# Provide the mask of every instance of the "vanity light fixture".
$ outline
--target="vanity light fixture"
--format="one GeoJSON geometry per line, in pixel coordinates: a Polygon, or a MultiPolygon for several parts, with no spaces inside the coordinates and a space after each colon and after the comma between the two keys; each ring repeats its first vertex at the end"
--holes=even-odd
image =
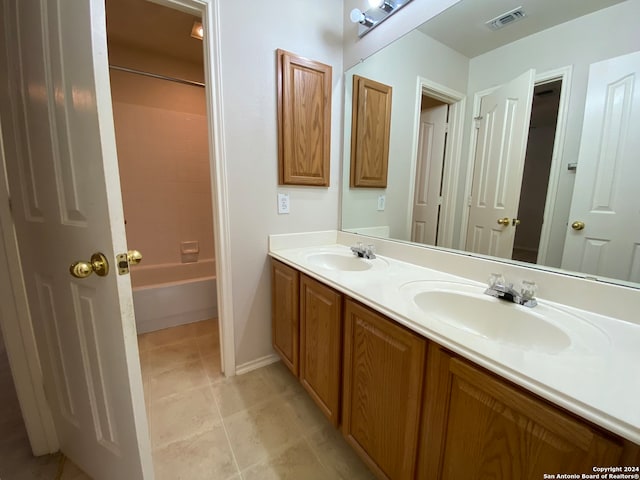
{"type": "Polygon", "coordinates": [[[386,12],[390,12],[395,8],[395,4],[393,1],[389,0],[369,0],[369,6],[372,8],[379,8],[385,11],[386,12]]]}
{"type": "Polygon", "coordinates": [[[353,23],[358,23],[368,28],[372,28],[375,22],[358,8],[354,8],[350,14],[350,18],[353,23]]]}
{"type": "Polygon", "coordinates": [[[201,40],[203,39],[203,36],[204,32],[202,23],[200,21],[196,20],[193,24],[191,32],[191,37],[201,40]]]}
{"type": "Polygon", "coordinates": [[[361,37],[395,13],[401,8],[413,0],[368,0],[369,10],[363,11],[357,8],[353,9],[350,14],[351,22],[359,24],[358,36],[361,37]]]}

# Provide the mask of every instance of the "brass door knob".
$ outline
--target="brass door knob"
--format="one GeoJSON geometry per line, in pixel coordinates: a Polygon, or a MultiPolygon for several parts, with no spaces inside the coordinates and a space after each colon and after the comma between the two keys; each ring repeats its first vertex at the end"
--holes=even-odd
{"type": "Polygon", "coordinates": [[[506,217],[502,218],[497,219],[497,223],[504,226],[508,226],[509,225],[511,221],[510,218],[506,217]]]}
{"type": "Polygon", "coordinates": [[[127,258],[129,265],[135,265],[139,264],[142,260],[142,255],[139,251],[135,250],[129,250],[127,253],[127,258]]]}
{"type": "Polygon", "coordinates": [[[109,265],[106,257],[100,251],[92,255],[89,262],[79,261],[72,264],[69,269],[71,275],[76,278],[86,278],[95,272],[97,275],[102,277],[108,275],[109,269],[109,265]]]}
{"type": "Polygon", "coordinates": [[[515,226],[516,226],[520,225],[521,221],[519,219],[515,219],[515,217],[512,221],[512,225],[515,226]]]}
{"type": "Polygon", "coordinates": [[[575,230],[583,230],[585,227],[585,223],[581,221],[575,221],[571,224],[571,228],[575,230]]]}

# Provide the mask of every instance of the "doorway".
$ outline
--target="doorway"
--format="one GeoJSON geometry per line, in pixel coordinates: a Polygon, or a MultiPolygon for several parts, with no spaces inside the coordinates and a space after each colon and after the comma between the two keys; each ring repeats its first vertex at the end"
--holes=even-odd
{"type": "Polygon", "coordinates": [[[438,234],[442,201],[442,190],[448,125],[449,105],[442,101],[423,94],[421,104],[418,153],[416,163],[414,202],[411,237],[411,241],[431,245],[438,245],[438,234]]]}
{"type": "Polygon", "coordinates": [[[221,349],[218,331],[211,175],[209,167],[208,132],[201,19],[192,15],[142,0],[106,0],[106,10],[112,103],[127,243],[143,253],[143,263],[130,269],[144,388],[148,410],[155,399],[151,392],[178,393],[165,385],[164,389],[152,388],[153,382],[160,384],[170,377],[185,377],[183,369],[195,367],[221,377],[221,349]]]}
{"type": "Polygon", "coordinates": [[[568,213],[562,200],[557,199],[567,118],[571,71],[571,66],[537,74],[532,69],[507,83],[475,93],[473,115],[474,125],[470,141],[470,152],[465,193],[469,205],[462,217],[460,244],[462,249],[504,258],[553,266],[549,258],[563,248],[556,240],[558,225],[568,213]],[[519,99],[519,127],[511,132],[499,132],[500,137],[492,142],[487,133],[490,123],[495,129],[495,120],[490,118],[494,112],[505,112],[505,104],[496,105],[494,97],[504,95],[505,89],[514,89],[518,82],[522,82],[517,91],[511,92],[509,98],[519,99]],[[506,141],[513,147],[489,154],[484,150],[487,142],[491,145],[506,141]],[[489,240],[480,246],[476,240],[485,229],[489,234],[489,240]],[[481,202],[489,214],[479,220],[478,213],[481,202]],[[480,189],[485,183],[495,189],[488,193],[480,189]],[[492,106],[491,115],[486,114],[490,102],[492,106]],[[509,152],[509,159],[501,157],[504,152],[509,152]],[[530,177],[533,185],[527,184],[530,177]]]}
{"type": "Polygon", "coordinates": [[[551,82],[537,83],[534,88],[531,116],[523,174],[523,179],[518,208],[517,219],[518,224],[515,233],[512,259],[530,263],[537,263],[546,204],[547,193],[551,169],[562,86],[562,80],[556,80],[551,82]]]}
{"type": "MultiPolygon", "coordinates": [[[[9,127],[10,172],[14,222],[7,201],[0,210],[4,237],[0,259],[12,268],[2,268],[3,332],[12,347],[10,354],[18,392],[33,391],[34,396],[20,396],[30,437],[35,453],[55,451],[59,445],[90,472],[120,472],[120,477],[134,478],[134,472],[149,472],[150,459],[145,434],[144,410],[135,344],[130,277],[108,274],[106,257],[95,252],[88,264],[87,257],[100,248],[110,260],[127,251],[115,148],[107,59],[104,3],[86,1],[70,4],[60,1],[51,9],[37,3],[29,3],[20,16],[16,14],[23,4],[17,1],[3,3],[3,10],[16,19],[7,33],[5,55],[0,56],[5,72],[21,72],[27,62],[39,65],[33,80],[20,76],[14,83],[23,92],[35,81],[39,86],[38,95],[10,95],[8,84],[13,77],[3,75],[3,102],[2,115],[9,127]],[[63,255],[47,255],[47,262],[39,256],[50,251],[41,244],[55,240],[62,245],[63,255]],[[92,272],[97,274],[77,285],[69,281],[70,274],[79,281],[92,272]],[[44,377],[48,394],[46,400],[41,390],[44,377]],[[25,171],[33,182],[19,181],[25,171]],[[30,111],[29,122],[20,117],[25,110],[30,111]],[[120,454],[111,443],[120,439],[120,454]],[[14,42],[20,36],[35,41],[14,42]],[[34,45],[46,46],[45,50],[32,49],[34,45]],[[70,388],[68,382],[79,384],[79,388],[70,388]],[[46,232],[31,231],[35,225],[46,232]],[[34,334],[33,327],[46,329],[34,334]],[[29,160],[39,161],[36,169],[29,160]],[[47,372],[42,376],[39,365],[47,372]],[[15,314],[4,316],[11,309],[15,314]]],[[[219,49],[215,36],[218,26],[217,4],[192,0],[161,0],[166,3],[202,16],[211,33],[206,41],[207,110],[211,120],[208,127],[216,197],[215,214],[222,227],[216,231],[220,276],[231,278],[226,254],[228,216],[218,83],[219,49]]],[[[232,376],[235,372],[230,281],[224,281],[225,288],[217,286],[227,329],[221,321],[221,334],[225,342],[225,367],[232,376]]],[[[6,188],[1,188],[1,196],[10,199],[6,188]]]]}
{"type": "Polygon", "coordinates": [[[410,185],[408,214],[409,238],[415,242],[452,248],[455,217],[457,180],[459,172],[462,143],[463,121],[466,95],[422,77],[418,77],[418,88],[416,97],[414,149],[412,172],[413,183],[410,185]]]}

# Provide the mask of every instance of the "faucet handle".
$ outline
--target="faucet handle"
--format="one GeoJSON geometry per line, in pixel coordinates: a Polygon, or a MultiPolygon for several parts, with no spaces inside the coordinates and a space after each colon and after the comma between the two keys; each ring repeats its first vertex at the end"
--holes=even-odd
{"type": "Polygon", "coordinates": [[[506,283],[505,277],[500,273],[491,273],[488,283],[489,287],[493,288],[497,285],[505,285],[506,283]]]}
{"type": "Polygon", "coordinates": [[[521,287],[520,291],[521,295],[525,300],[529,300],[534,298],[537,292],[537,286],[535,282],[526,280],[521,281],[521,287]]]}

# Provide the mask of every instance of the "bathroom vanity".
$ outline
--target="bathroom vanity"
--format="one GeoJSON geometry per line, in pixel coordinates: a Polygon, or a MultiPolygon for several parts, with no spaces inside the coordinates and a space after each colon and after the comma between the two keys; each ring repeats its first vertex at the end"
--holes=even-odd
{"type": "MultiPolygon", "coordinates": [[[[631,475],[639,474],[640,460],[640,380],[634,374],[640,361],[640,325],[546,300],[542,287],[538,305],[532,308],[507,303],[484,294],[486,286],[471,278],[455,275],[455,253],[419,251],[418,255],[448,256],[451,267],[436,270],[409,261],[411,246],[376,240],[377,259],[356,258],[347,245],[356,237],[342,232],[324,232],[318,234],[271,236],[273,346],[332,424],[341,429],[346,440],[380,479],[475,479],[543,479],[545,474],[597,474],[596,467],[628,467],[631,475]]],[[[430,257],[428,261],[441,266],[443,258],[430,257]]],[[[474,266],[467,264],[473,278],[474,266]]]]}

